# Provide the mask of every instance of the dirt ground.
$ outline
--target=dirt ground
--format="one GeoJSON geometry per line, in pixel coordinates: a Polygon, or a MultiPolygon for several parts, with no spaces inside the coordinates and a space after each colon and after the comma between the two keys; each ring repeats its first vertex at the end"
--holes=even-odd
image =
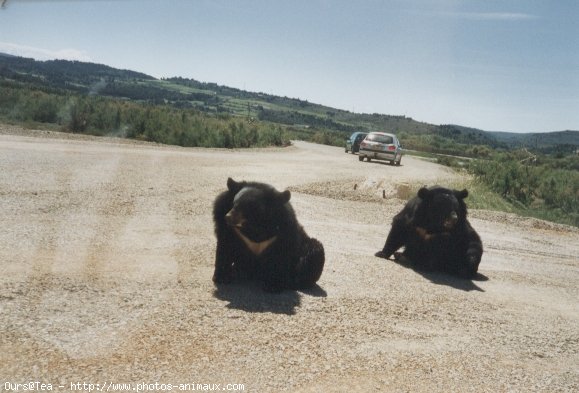
{"type": "Polygon", "coordinates": [[[0,125],[0,388],[13,391],[16,383],[50,383],[55,391],[74,391],[80,382],[109,391],[121,388],[115,384],[130,383],[130,391],[204,387],[184,384],[218,384],[221,390],[256,392],[407,392],[579,392],[579,231],[573,228],[496,212],[470,210],[470,221],[483,239],[485,250],[477,280],[467,281],[436,274],[422,274],[372,255],[383,246],[393,216],[401,209],[409,184],[448,185],[461,180],[458,174],[432,163],[405,156],[400,167],[362,162],[342,149],[299,142],[288,148],[236,150],[178,148],[106,138],[85,137],[0,125]],[[232,285],[218,289],[211,283],[215,246],[210,204],[229,178],[268,182],[281,190],[289,187],[297,217],[310,235],[324,243],[327,264],[318,286],[314,290],[265,294],[256,285],[232,285]]]}

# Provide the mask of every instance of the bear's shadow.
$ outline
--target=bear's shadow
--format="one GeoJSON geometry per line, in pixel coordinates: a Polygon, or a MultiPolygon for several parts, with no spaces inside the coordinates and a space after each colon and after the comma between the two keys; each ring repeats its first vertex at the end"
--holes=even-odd
{"type": "Polygon", "coordinates": [[[389,260],[398,264],[399,265],[413,270],[431,282],[438,285],[445,285],[457,289],[465,291],[473,291],[486,292],[481,288],[474,283],[488,281],[488,277],[480,273],[477,273],[476,277],[472,279],[467,279],[451,275],[443,272],[427,271],[416,268],[411,262],[402,258],[398,260],[394,259],[389,259],[389,260]]]}
{"type": "Polygon", "coordinates": [[[232,309],[236,309],[254,313],[270,313],[292,315],[296,314],[296,308],[301,305],[301,293],[316,297],[327,297],[326,291],[317,285],[312,288],[305,290],[286,290],[280,293],[266,293],[257,282],[251,281],[243,281],[230,284],[219,284],[214,291],[214,295],[217,299],[229,302],[226,307],[232,309]]]}

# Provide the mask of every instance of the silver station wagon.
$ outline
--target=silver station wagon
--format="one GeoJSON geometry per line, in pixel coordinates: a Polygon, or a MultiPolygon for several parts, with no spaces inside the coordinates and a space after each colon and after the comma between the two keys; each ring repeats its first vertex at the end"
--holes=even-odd
{"type": "Polygon", "coordinates": [[[402,149],[396,136],[393,134],[381,132],[370,132],[360,144],[359,153],[359,160],[363,161],[365,157],[369,163],[373,159],[389,161],[391,165],[400,165],[402,156],[402,149]]]}

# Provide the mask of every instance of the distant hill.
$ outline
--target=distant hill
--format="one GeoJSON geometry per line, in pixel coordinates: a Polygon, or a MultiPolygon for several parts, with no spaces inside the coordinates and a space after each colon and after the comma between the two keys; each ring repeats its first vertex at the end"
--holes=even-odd
{"type": "Polygon", "coordinates": [[[567,131],[561,131],[537,133],[523,133],[501,132],[487,132],[499,141],[503,142],[513,147],[522,147],[537,148],[558,145],[574,145],[579,146],[579,131],[565,130],[567,131]]]}
{"type": "Polygon", "coordinates": [[[399,133],[405,147],[450,153],[457,152],[464,153],[467,146],[484,145],[494,148],[541,148],[562,145],[579,146],[579,131],[567,131],[532,134],[523,134],[485,131],[458,125],[435,125],[417,121],[409,117],[374,113],[374,114],[355,113],[309,102],[305,100],[276,96],[259,92],[251,92],[212,83],[206,83],[180,77],[158,79],[143,73],[127,70],[122,70],[100,64],[62,60],[39,61],[0,53],[0,83],[39,89],[61,95],[67,92],[108,97],[156,105],[168,105],[178,109],[194,109],[213,116],[231,116],[258,120],[304,130],[313,130],[321,132],[337,132],[344,136],[356,131],[385,131],[399,133]]]}
{"type": "Polygon", "coordinates": [[[5,54],[0,54],[0,77],[54,88],[59,88],[89,93],[93,86],[100,83],[104,80],[108,82],[118,79],[123,80],[154,80],[154,78],[146,74],[132,71],[116,69],[108,66],[98,64],[75,61],[61,60],[38,61],[28,58],[17,57],[5,54]]]}

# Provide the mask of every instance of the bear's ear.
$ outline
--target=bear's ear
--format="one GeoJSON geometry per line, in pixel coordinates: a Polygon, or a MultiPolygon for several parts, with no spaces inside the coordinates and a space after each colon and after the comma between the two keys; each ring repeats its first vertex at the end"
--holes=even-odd
{"type": "Polygon", "coordinates": [[[234,193],[236,193],[240,190],[241,186],[241,184],[235,181],[231,178],[228,178],[227,183],[228,190],[234,193]]]}
{"type": "Polygon", "coordinates": [[[463,199],[467,197],[468,196],[468,192],[467,189],[463,189],[462,191],[454,191],[454,193],[458,200],[459,199],[463,199]]]}
{"type": "Polygon", "coordinates": [[[430,191],[425,187],[421,187],[423,188],[420,188],[417,195],[422,199],[427,199],[430,194],[430,191]]]}
{"type": "Polygon", "coordinates": [[[291,192],[288,190],[286,190],[278,194],[277,197],[278,201],[282,204],[288,203],[291,197],[291,192]]]}

